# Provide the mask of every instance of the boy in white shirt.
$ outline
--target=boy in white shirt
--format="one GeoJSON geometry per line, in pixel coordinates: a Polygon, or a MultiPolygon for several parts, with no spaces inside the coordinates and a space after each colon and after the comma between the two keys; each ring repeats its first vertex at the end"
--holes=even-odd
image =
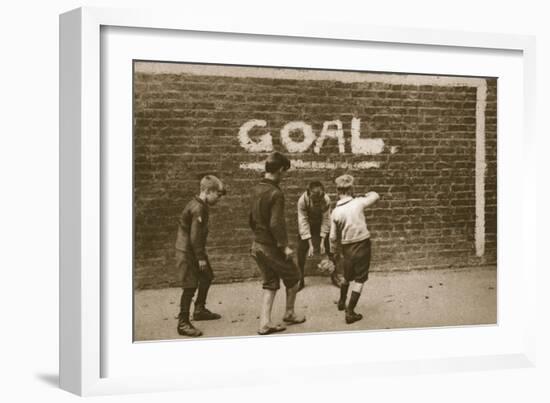
{"type": "Polygon", "coordinates": [[[340,298],[338,305],[338,310],[345,310],[345,320],[348,325],[362,319],[362,315],[355,312],[355,308],[360,297],[364,284],[367,280],[370,263],[371,252],[370,233],[368,229],[364,213],[364,209],[378,201],[379,195],[375,192],[368,192],[365,196],[353,197],[353,186],[354,178],[350,175],[346,174],[338,177],[335,181],[339,197],[338,201],[331,215],[330,242],[333,253],[340,247],[344,260],[344,281],[340,289],[340,298]],[[352,291],[348,305],[346,306],[347,293],[350,287],[352,291]]]}

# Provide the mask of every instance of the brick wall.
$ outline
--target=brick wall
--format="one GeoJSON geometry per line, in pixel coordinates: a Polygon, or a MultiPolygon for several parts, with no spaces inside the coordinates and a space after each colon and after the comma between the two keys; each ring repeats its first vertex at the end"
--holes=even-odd
{"type": "MultiPolygon", "coordinates": [[[[395,75],[260,69],[230,69],[211,67],[202,73],[200,66],[138,63],[135,70],[134,93],[134,215],[135,241],[134,271],[137,289],[176,286],[178,277],[173,260],[177,218],[186,203],[197,191],[199,178],[208,172],[218,175],[228,184],[230,192],[211,212],[210,233],[208,249],[218,282],[238,281],[257,277],[256,268],[248,253],[252,235],[247,225],[248,189],[262,177],[258,171],[242,168],[241,164],[262,161],[266,154],[247,151],[240,145],[238,134],[242,125],[252,119],[266,120],[266,127],[250,130],[252,141],[270,131],[274,148],[306,166],[311,161],[330,164],[326,169],[296,169],[289,172],[282,185],[286,194],[288,227],[292,242],[296,240],[296,201],[309,181],[320,179],[335,202],[334,178],[347,171],[356,177],[358,194],[372,189],[381,195],[380,202],[368,211],[367,218],[373,237],[373,270],[400,270],[496,264],[496,79],[487,79],[487,105],[485,111],[485,255],[477,258],[475,240],[476,214],[476,125],[477,87],[468,83],[447,85],[436,77],[421,77],[407,76],[407,80],[391,80],[395,75]],[[327,139],[317,154],[313,146],[301,153],[288,153],[281,141],[280,130],[291,121],[307,122],[318,137],[325,121],[341,120],[345,138],[344,153],[339,152],[337,139],[327,139]],[[376,155],[358,155],[351,152],[351,123],[353,118],[361,120],[361,137],[382,138],[385,148],[376,155]],[[373,164],[370,169],[347,167],[342,165],[367,161],[373,164]]],[[[297,141],[304,139],[298,131],[290,135],[297,141]]],[[[307,272],[315,273],[314,262],[310,262],[307,272]]]]}

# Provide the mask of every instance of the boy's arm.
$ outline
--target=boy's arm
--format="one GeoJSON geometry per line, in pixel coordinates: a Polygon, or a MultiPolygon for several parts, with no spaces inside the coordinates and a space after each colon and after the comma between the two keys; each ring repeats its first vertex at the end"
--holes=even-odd
{"type": "Polygon", "coordinates": [[[340,236],[337,224],[334,218],[334,211],[331,215],[330,236],[329,240],[330,242],[330,247],[331,251],[329,251],[333,254],[337,254],[335,253],[338,249],[340,236]]]}
{"type": "Polygon", "coordinates": [[[329,196],[325,194],[325,202],[327,206],[327,209],[323,212],[321,229],[320,234],[322,239],[325,239],[328,234],[329,234],[331,226],[330,220],[331,220],[330,198],[329,196]]]}
{"type": "Polygon", "coordinates": [[[372,205],[378,201],[380,197],[377,192],[371,191],[367,193],[366,193],[364,197],[360,198],[362,202],[363,206],[363,208],[366,208],[372,205]]]}
{"type": "Polygon", "coordinates": [[[205,262],[207,261],[206,246],[206,238],[204,235],[206,232],[206,221],[201,211],[194,211],[191,218],[190,237],[190,241],[193,252],[195,257],[200,263],[201,261],[205,262]]]}
{"type": "Polygon", "coordinates": [[[284,213],[284,197],[282,193],[275,193],[273,197],[271,212],[270,224],[270,228],[271,232],[277,243],[278,247],[283,249],[288,246],[288,241],[286,229],[286,225],[284,213]]]}
{"type": "Polygon", "coordinates": [[[300,238],[303,240],[311,239],[311,231],[309,222],[308,218],[307,209],[305,201],[305,196],[303,195],[299,198],[297,206],[298,224],[300,238]]]}
{"type": "Polygon", "coordinates": [[[330,208],[330,197],[325,193],[324,199],[325,205],[326,203],[326,208],[323,212],[321,227],[320,232],[320,254],[323,255],[331,252],[325,250],[325,240],[328,235],[329,237],[330,227],[331,227],[330,222],[331,209],[330,208]]]}

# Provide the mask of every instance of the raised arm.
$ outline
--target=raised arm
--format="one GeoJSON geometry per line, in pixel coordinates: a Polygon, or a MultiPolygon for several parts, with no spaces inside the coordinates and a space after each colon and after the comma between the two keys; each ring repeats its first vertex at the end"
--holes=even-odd
{"type": "Polygon", "coordinates": [[[372,205],[378,201],[380,197],[377,192],[371,191],[367,193],[366,192],[365,196],[360,198],[362,202],[363,206],[363,208],[366,208],[372,205]]]}

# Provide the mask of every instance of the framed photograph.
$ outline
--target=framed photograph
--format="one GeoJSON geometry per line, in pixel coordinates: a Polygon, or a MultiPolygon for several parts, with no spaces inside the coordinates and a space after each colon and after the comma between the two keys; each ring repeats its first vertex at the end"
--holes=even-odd
{"type": "Polygon", "coordinates": [[[390,374],[527,367],[534,363],[534,310],[535,267],[529,245],[522,237],[535,222],[525,207],[530,204],[515,192],[535,168],[522,161],[523,144],[529,140],[534,86],[534,39],[526,36],[331,25],[312,19],[284,26],[234,19],[230,22],[160,12],[96,9],[74,10],[60,16],[60,207],[60,383],[65,390],[85,395],[255,384],[298,373],[310,379],[322,379],[328,368],[355,371],[363,377],[382,372],[390,374]],[[353,354],[318,354],[349,349],[353,354]]]}

